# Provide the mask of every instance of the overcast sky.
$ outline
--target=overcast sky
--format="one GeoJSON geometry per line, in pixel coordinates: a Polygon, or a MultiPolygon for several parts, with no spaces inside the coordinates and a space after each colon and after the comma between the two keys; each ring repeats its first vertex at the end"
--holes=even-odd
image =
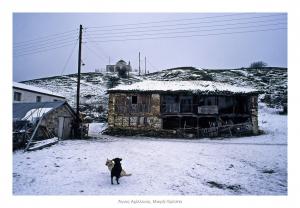
{"type": "Polygon", "coordinates": [[[82,72],[94,71],[98,69],[103,70],[108,63],[112,64],[121,59],[131,63],[134,69],[138,69],[138,53],[141,52],[141,67],[144,71],[144,57],[147,56],[147,68],[150,72],[174,67],[187,66],[193,66],[199,68],[230,68],[247,67],[253,61],[264,61],[270,66],[287,67],[287,15],[282,13],[169,13],[69,13],[14,13],[13,18],[13,42],[14,49],[13,68],[13,81],[20,81],[43,77],[74,73],[77,72],[78,45],[77,41],[79,24],[83,24],[84,30],[83,37],[82,60],[85,64],[82,68],[82,72]]]}

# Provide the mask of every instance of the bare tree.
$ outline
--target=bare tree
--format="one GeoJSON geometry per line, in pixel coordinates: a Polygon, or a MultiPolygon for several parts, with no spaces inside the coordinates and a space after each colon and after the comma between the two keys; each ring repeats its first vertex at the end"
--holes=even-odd
{"type": "Polygon", "coordinates": [[[262,68],[267,66],[267,63],[266,63],[262,61],[258,61],[256,62],[252,62],[249,67],[250,68],[262,68]]]}

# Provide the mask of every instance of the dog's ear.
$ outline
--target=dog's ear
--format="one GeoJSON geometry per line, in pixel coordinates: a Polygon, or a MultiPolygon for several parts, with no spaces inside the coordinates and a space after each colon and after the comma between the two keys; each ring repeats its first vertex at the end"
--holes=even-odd
{"type": "Polygon", "coordinates": [[[120,158],[120,161],[122,161],[122,158],[120,158]]]}

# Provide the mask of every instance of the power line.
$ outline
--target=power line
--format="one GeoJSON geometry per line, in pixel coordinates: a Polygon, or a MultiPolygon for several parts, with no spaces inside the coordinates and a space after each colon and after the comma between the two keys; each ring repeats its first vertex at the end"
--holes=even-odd
{"type": "Polygon", "coordinates": [[[181,19],[165,20],[157,21],[143,22],[127,24],[109,25],[104,26],[92,27],[87,27],[87,29],[92,28],[99,28],[116,27],[132,25],[138,25],[153,24],[167,22],[176,22],[193,20],[206,19],[216,18],[225,17],[235,16],[244,15],[249,15],[254,13],[236,13],[234,14],[230,14],[220,15],[204,17],[187,18],[181,19]]]}
{"type": "MultiPolygon", "coordinates": [[[[193,27],[188,27],[170,28],[165,29],[170,31],[173,30],[189,29],[198,28],[215,27],[233,25],[238,25],[242,24],[242,25],[246,24],[250,24],[255,23],[255,24],[263,22],[268,22],[280,20],[284,21],[286,21],[281,18],[278,18],[274,19],[265,20],[257,21],[244,22],[234,23],[219,24],[215,25],[204,25],[193,27]]],[[[120,34],[120,32],[110,32],[108,33],[94,33],[90,34],[88,33],[86,34],[90,37],[94,37],[99,35],[103,35],[120,34]]],[[[122,34],[132,33],[147,32],[150,30],[133,30],[131,31],[122,31],[122,34]]],[[[150,31],[162,31],[162,29],[154,29],[150,31]]]]}
{"type": "Polygon", "coordinates": [[[224,20],[220,20],[216,21],[216,20],[211,21],[199,22],[189,23],[185,23],[166,25],[162,25],[144,26],[136,27],[120,28],[106,29],[96,30],[92,31],[88,30],[88,27],[86,30],[91,33],[93,32],[104,31],[115,31],[115,30],[119,31],[131,29],[148,28],[153,28],[170,26],[187,25],[193,25],[201,23],[208,23],[225,22],[239,20],[252,19],[265,18],[271,17],[278,16],[278,14],[272,14],[270,15],[266,15],[250,17],[238,18],[228,19],[224,20]]]}
{"type": "Polygon", "coordinates": [[[58,33],[44,36],[38,38],[22,41],[13,43],[15,44],[13,45],[25,45],[25,43],[32,42],[36,42],[43,41],[51,39],[54,39],[54,37],[53,38],[49,38],[47,37],[57,36],[66,36],[66,34],[71,35],[67,33],[71,33],[71,32],[74,33],[73,31],[77,31],[79,29],[75,29],[75,30],[71,30],[63,32],[62,33],[58,33]],[[43,40],[44,39],[46,40],[43,40]]]}
{"type": "Polygon", "coordinates": [[[76,48],[78,39],[77,39],[75,43],[73,48],[72,48],[71,52],[66,61],[64,65],[63,69],[61,73],[61,77],[62,76],[68,64],[70,59],[72,56],[75,49],[76,48]]]}
{"type": "Polygon", "coordinates": [[[51,43],[60,41],[65,40],[69,40],[71,38],[77,38],[77,35],[73,34],[69,34],[69,35],[62,37],[57,37],[49,39],[41,40],[34,42],[25,43],[20,45],[15,45],[15,42],[13,48],[24,48],[31,47],[36,45],[40,45],[46,43],[51,43]]]}
{"type": "Polygon", "coordinates": [[[67,43],[72,43],[76,40],[72,40],[68,41],[65,41],[60,43],[54,44],[50,45],[52,46],[47,46],[39,47],[31,49],[26,49],[22,51],[17,51],[19,50],[15,51],[14,49],[14,53],[24,53],[38,51],[42,49],[45,49],[50,48],[54,46],[59,46],[63,44],[63,45],[67,43]]]}
{"type": "Polygon", "coordinates": [[[124,41],[141,40],[159,39],[170,39],[174,38],[191,37],[209,36],[225,35],[234,34],[251,33],[255,32],[272,31],[286,29],[288,28],[273,28],[273,29],[255,30],[246,31],[234,32],[220,33],[202,34],[188,35],[178,36],[174,36],[156,37],[141,38],[123,39],[108,40],[98,41],[90,41],[93,42],[107,42],[124,41]]]}
{"type": "Polygon", "coordinates": [[[15,48],[13,49],[14,51],[23,50],[28,50],[38,48],[44,47],[51,46],[59,44],[68,42],[76,40],[76,38],[74,37],[71,38],[63,39],[51,42],[46,42],[36,45],[30,45],[22,47],[15,48]]]}
{"type": "Polygon", "coordinates": [[[87,45],[86,44],[87,49],[93,53],[91,54],[93,54],[98,58],[99,58],[105,62],[106,61],[104,57],[103,59],[103,56],[100,55],[95,51],[87,45]]]}
{"type": "MultiPolygon", "coordinates": [[[[98,46],[100,45],[96,43],[95,44],[99,50],[101,50],[102,53],[108,58],[112,57],[106,53],[102,48],[103,47],[98,46]]],[[[91,42],[90,40],[94,40],[95,41],[95,39],[92,39],[94,38],[88,36],[88,34],[84,34],[88,37],[86,39],[91,42]]]]}
{"type": "Polygon", "coordinates": [[[158,67],[154,66],[148,59],[147,61],[149,65],[150,65],[152,69],[157,70],[158,70],[158,67]]]}
{"type": "MultiPolygon", "coordinates": [[[[167,20],[157,21],[143,22],[137,23],[125,24],[126,25],[131,25],[152,24],[166,22],[183,21],[199,19],[206,19],[211,18],[233,16],[240,15],[238,14],[229,14],[227,15],[221,15],[206,17],[190,18],[181,19],[167,20]]],[[[91,27],[85,27],[88,28],[98,28],[115,27],[124,26],[124,24],[118,24],[119,25],[111,25],[91,27]]],[[[245,14],[247,13],[242,13],[245,14]]]]}
{"type": "Polygon", "coordinates": [[[13,56],[15,57],[19,57],[33,54],[40,53],[56,49],[62,48],[68,46],[73,45],[73,43],[71,44],[67,44],[59,46],[60,47],[49,48],[45,50],[36,51],[31,53],[17,54],[13,56]]]}
{"type": "MultiPolygon", "coordinates": [[[[235,27],[224,28],[212,29],[201,30],[183,31],[174,32],[171,34],[189,33],[204,32],[211,31],[228,30],[232,30],[250,28],[255,28],[269,26],[280,25],[285,24],[287,23],[274,23],[272,24],[254,25],[253,26],[235,27]]],[[[129,37],[144,36],[159,35],[170,34],[170,32],[163,32],[161,33],[148,33],[138,34],[124,35],[106,36],[99,36],[97,37],[102,39],[104,38],[129,37]]]]}

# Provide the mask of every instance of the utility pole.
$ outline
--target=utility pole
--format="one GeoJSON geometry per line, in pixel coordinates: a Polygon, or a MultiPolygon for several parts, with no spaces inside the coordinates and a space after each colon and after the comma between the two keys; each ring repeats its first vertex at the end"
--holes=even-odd
{"type": "Polygon", "coordinates": [[[141,73],[140,68],[140,51],[139,54],[139,77],[140,75],[140,71],[141,73]]]}
{"type": "Polygon", "coordinates": [[[145,76],[147,74],[146,67],[146,55],[145,58],[145,76]]]}
{"type": "Polygon", "coordinates": [[[80,25],[79,32],[79,43],[78,60],[78,68],[77,83],[77,87],[76,104],[76,130],[75,128],[76,137],[81,137],[81,131],[79,130],[80,126],[80,113],[79,109],[80,95],[80,84],[81,66],[81,54],[82,36],[82,25],[80,25]]]}

